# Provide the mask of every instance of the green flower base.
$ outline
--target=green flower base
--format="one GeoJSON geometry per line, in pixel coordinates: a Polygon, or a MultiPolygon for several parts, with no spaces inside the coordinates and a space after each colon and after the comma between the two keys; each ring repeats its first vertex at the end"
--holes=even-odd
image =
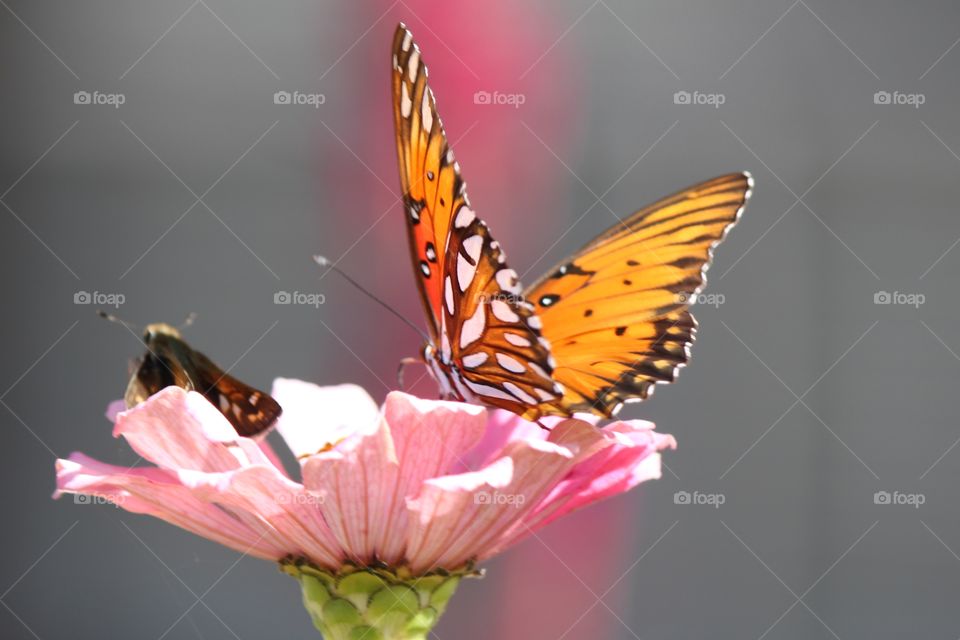
{"type": "Polygon", "coordinates": [[[313,566],[304,559],[290,558],[280,562],[281,570],[299,581],[301,586],[304,604],[316,627],[326,640],[425,640],[438,620],[463,577],[478,577],[482,574],[471,566],[455,571],[440,570],[414,577],[406,568],[364,567],[346,564],[335,572],[313,566]]]}

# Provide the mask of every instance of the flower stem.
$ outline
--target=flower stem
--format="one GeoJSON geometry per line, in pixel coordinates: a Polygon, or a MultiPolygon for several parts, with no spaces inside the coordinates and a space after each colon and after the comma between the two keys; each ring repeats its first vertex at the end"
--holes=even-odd
{"type": "Polygon", "coordinates": [[[357,566],[346,563],[335,572],[319,568],[301,559],[290,558],[281,561],[281,570],[299,581],[301,587],[304,605],[314,624],[326,640],[425,640],[443,612],[462,578],[482,575],[471,567],[455,571],[437,571],[414,577],[408,570],[357,566]]]}

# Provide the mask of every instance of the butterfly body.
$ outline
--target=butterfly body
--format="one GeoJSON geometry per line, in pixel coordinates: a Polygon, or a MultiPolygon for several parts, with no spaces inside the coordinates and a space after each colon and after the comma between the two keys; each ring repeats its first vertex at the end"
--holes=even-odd
{"type": "Polygon", "coordinates": [[[242,436],[253,437],[265,432],[275,421],[282,411],[278,403],[269,395],[241,382],[225,372],[204,355],[189,346],[176,328],[165,323],[155,323],[146,326],[143,337],[148,350],[136,364],[124,397],[127,408],[133,407],[169,385],[201,393],[217,408],[242,436]]]}
{"type": "Polygon", "coordinates": [[[409,31],[401,23],[394,34],[392,64],[395,130],[408,238],[414,272],[428,320],[430,339],[421,354],[443,397],[505,408],[527,419],[584,412],[612,417],[624,403],[646,399],[657,383],[672,382],[688,358],[697,325],[688,309],[703,286],[713,250],[739,218],[752,187],[752,178],[746,173],[729,174],[688,188],[640,210],[602,234],[525,290],[486,224],[472,209],[460,170],[440,120],[422,56],[409,31]]]}

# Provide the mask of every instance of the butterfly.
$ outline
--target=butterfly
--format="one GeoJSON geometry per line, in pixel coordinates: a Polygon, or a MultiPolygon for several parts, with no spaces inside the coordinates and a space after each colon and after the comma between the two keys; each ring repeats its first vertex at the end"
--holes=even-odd
{"type": "MultiPolygon", "coordinates": [[[[190,347],[183,339],[178,329],[165,323],[146,325],[143,336],[148,351],[136,363],[124,397],[128,409],[168,386],[177,386],[187,390],[198,391],[221,412],[241,436],[254,437],[266,432],[281,414],[282,408],[271,396],[244,383],[229,375],[204,355],[190,347]]],[[[101,315],[115,321],[112,316],[101,315]]]]}
{"type": "Polygon", "coordinates": [[[688,308],[704,285],[713,250],[739,218],[754,186],[749,173],[733,173],[695,185],[643,208],[599,236],[525,289],[508,265],[503,250],[471,206],[461,172],[440,121],[424,62],[409,30],[401,23],[395,31],[392,50],[392,92],[396,138],[408,240],[419,292],[428,319],[430,338],[420,355],[445,398],[501,407],[532,421],[546,415],[570,416],[581,411],[612,418],[626,402],[644,400],[652,394],[655,384],[672,382],[689,359],[697,325],[688,308]]]}

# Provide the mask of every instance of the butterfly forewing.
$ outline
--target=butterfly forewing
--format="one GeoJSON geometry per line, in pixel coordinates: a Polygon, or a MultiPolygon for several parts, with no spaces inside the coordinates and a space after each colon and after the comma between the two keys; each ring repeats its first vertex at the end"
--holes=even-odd
{"type": "Polygon", "coordinates": [[[540,415],[535,407],[545,399],[557,399],[562,391],[551,377],[552,361],[548,344],[542,339],[533,307],[522,299],[516,273],[507,266],[505,257],[484,222],[472,210],[460,172],[439,117],[421,54],[409,31],[401,24],[394,35],[392,78],[397,145],[409,242],[415,275],[431,325],[431,334],[450,388],[462,398],[478,397],[483,401],[521,414],[540,415]]]}
{"type": "Polygon", "coordinates": [[[547,413],[567,414],[579,411],[613,415],[623,402],[648,398],[656,383],[672,382],[689,357],[689,349],[695,338],[696,322],[687,309],[703,286],[713,250],[737,220],[749,196],[753,181],[747,173],[726,175],[681,191],[641,210],[591,242],[528,289],[525,295],[536,307],[558,364],[553,376],[566,389],[562,400],[543,407],[547,413]]]}
{"type": "Polygon", "coordinates": [[[453,212],[466,204],[465,188],[436,111],[432,95],[427,85],[427,75],[419,50],[413,42],[410,32],[400,26],[394,35],[392,79],[394,114],[398,156],[409,243],[416,278],[430,323],[431,335],[439,339],[442,294],[439,276],[441,258],[446,255],[448,234],[453,212]]]}
{"type": "Polygon", "coordinates": [[[282,412],[280,405],[269,395],[250,386],[229,375],[200,352],[193,349],[181,338],[176,330],[165,325],[150,325],[145,335],[147,350],[131,378],[125,396],[125,404],[130,408],[168,386],[175,386],[202,393],[227,419],[241,436],[252,437],[265,432],[276,420],[282,412]]]}

